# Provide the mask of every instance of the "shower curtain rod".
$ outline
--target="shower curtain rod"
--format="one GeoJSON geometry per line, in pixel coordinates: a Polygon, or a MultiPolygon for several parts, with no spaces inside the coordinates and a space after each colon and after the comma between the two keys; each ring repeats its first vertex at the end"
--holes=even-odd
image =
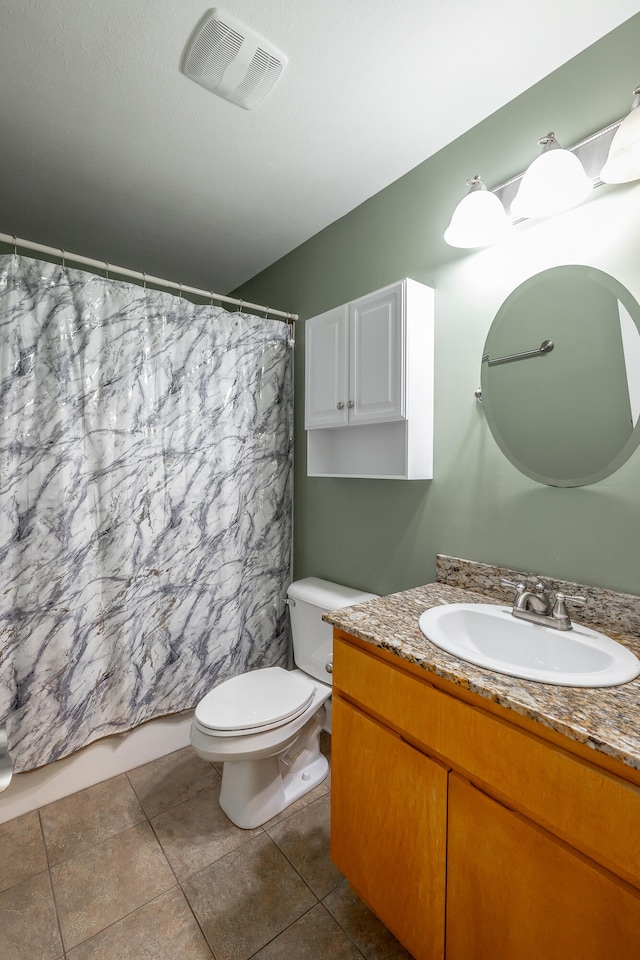
{"type": "Polygon", "coordinates": [[[106,261],[97,260],[77,255],[64,250],[22,239],[0,232],[0,240],[14,247],[14,252],[19,247],[55,256],[61,259],[64,265],[64,259],[105,270],[107,274],[111,271],[118,274],[151,283],[169,289],[174,289],[181,293],[190,293],[246,308],[261,311],[265,313],[285,319],[288,323],[293,324],[298,320],[298,315],[216,293],[148,275],[140,272],[114,265],[106,261]]]}

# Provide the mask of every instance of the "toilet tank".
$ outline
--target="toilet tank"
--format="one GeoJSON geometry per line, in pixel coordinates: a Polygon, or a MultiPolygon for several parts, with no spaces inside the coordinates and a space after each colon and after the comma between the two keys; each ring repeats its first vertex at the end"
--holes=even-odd
{"type": "Polygon", "coordinates": [[[306,673],[327,684],[331,684],[331,675],[325,666],[332,663],[332,649],[333,630],[331,626],[322,620],[323,613],[378,598],[378,596],[314,577],[309,577],[292,583],[288,588],[289,606],[292,631],[294,657],[295,665],[306,673]]]}

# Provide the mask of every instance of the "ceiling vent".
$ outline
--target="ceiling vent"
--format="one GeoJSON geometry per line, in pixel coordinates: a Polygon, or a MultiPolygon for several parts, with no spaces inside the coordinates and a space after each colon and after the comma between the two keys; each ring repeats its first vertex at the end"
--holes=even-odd
{"type": "Polygon", "coordinates": [[[196,30],[188,45],[183,62],[183,72],[190,78],[219,96],[247,109],[251,109],[260,103],[273,88],[286,67],[287,59],[277,48],[240,22],[217,9],[211,9],[196,30]]]}

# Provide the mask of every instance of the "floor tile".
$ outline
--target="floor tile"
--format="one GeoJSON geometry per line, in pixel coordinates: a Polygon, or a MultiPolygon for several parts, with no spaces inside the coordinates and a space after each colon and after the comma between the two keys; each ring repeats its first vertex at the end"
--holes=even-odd
{"type": "Polygon", "coordinates": [[[193,876],[184,885],[184,891],[190,903],[217,960],[246,960],[311,908],[318,901],[268,836],[263,833],[193,876]]]}
{"type": "Polygon", "coordinates": [[[203,790],[214,787],[219,781],[219,774],[213,769],[212,765],[198,757],[191,747],[186,747],[130,771],[128,777],[139,800],[146,814],[150,818],[194,796],[203,790]]]}
{"type": "Polygon", "coordinates": [[[4,960],[56,960],[63,955],[62,945],[56,915],[51,885],[48,873],[44,872],[8,889],[0,894],[0,957],[4,960]]]}
{"type": "Polygon", "coordinates": [[[322,960],[362,960],[362,955],[352,941],[322,905],[320,903],[256,954],[252,960],[322,960]]]}
{"type": "Polygon", "coordinates": [[[65,948],[70,949],[175,885],[175,879],[151,827],[145,822],[96,845],[84,853],[52,867],[51,874],[65,948]]]}
{"type": "Polygon", "coordinates": [[[94,845],[144,820],[145,815],[126,776],[123,774],[56,801],[42,808],[40,812],[49,863],[54,864],[75,856],[94,845]]]}
{"type": "Polygon", "coordinates": [[[329,852],[330,820],[330,796],[326,795],[310,804],[297,813],[273,827],[269,827],[267,832],[318,897],[323,898],[341,882],[343,876],[332,863],[329,852]]]}
{"type": "Polygon", "coordinates": [[[240,846],[261,833],[261,829],[243,830],[235,826],[219,807],[219,785],[211,790],[206,790],[154,818],[151,822],[154,830],[177,877],[181,881],[240,846]]]}
{"type": "Polygon", "coordinates": [[[181,891],[176,886],[155,900],[145,905],[67,953],[67,960],[144,960],[211,960],[212,954],[200,929],[181,891]]]}
{"type": "Polygon", "coordinates": [[[345,879],[323,902],[332,915],[353,940],[367,960],[411,960],[411,956],[392,934],[358,897],[345,879]]]}
{"type": "Polygon", "coordinates": [[[41,827],[37,812],[31,812],[0,825],[0,892],[47,869],[47,863],[41,827]]]}

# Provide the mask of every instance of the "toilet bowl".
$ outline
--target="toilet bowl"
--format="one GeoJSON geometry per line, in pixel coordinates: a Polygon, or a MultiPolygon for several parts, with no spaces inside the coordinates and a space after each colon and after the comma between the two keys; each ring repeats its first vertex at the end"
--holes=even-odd
{"type": "Polygon", "coordinates": [[[308,578],[291,584],[288,591],[294,653],[297,668],[289,671],[279,667],[263,668],[228,679],[209,692],[197,706],[191,728],[191,744],[199,756],[209,761],[224,763],[219,804],[231,821],[241,828],[251,829],[266,822],[323,781],[328,773],[328,761],[320,751],[319,734],[328,727],[326,705],[331,695],[332,629],[322,619],[322,613],[371,599],[376,596],[316,578],[308,578]]]}

